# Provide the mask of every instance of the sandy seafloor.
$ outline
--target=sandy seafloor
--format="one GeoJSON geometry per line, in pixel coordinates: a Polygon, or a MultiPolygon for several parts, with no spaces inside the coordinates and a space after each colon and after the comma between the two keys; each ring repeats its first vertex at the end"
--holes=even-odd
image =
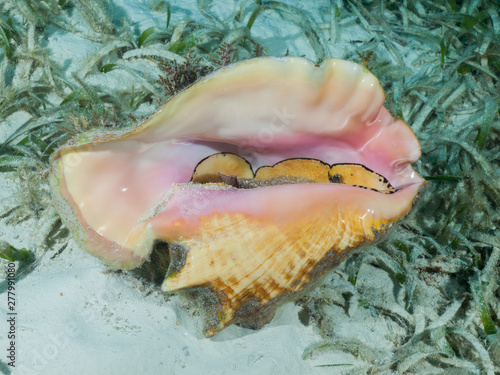
{"type": "MultiPolygon", "coordinates": [[[[16,283],[17,317],[17,363],[11,374],[288,374],[341,374],[343,370],[356,368],[357,359],[347,354],[332,353],[306,359],[301,358],[307,348],[323,339],[314,325],[304,326],[298,319],[299,308],[291,301],[280,308],[272,322],[257,332],[232,325],[210,340],[199,334],[199,321],[191,316],[189,308],[176,296],[166,296],[158,291],[145,290],[141,283],[131,277],[111,272],[105,264],[77,247],[71,240],[69,246],[58,255],[56,248],[48,251],[34,270],[16,283]],[[338,364],[332,367],[322,367],[327,364],[338,364]]],[[[398,334],[399,327],[374,318],[364,309],[353,310],[348,317],[340,308],[335,328],[338,336],[354,337],[383,351],[395,344],[387,338],[398,334]]],[[[259,18],[251,32],[265,42],[269,55],[284,55],[287,49],[291,55],[315,56],[309,43],[295,26],[276,17],[264,16],[259,18]]],[[[88,54],[96,50],[96,45],[75,35],[55,33],[47,42],[52,54],[68,65],[68,78],[83,65],[88,54]]],[[[150,11],[147,0],[112,1],[119,17],[126,17],[141,30],[163,21],[150,11]]],[[[0,238],[9,242],[18,248],[32,248],[38,239],[32,222],[28,220],[14,227],[0,221],[0,238]]],[[[388,304],[395,303],[391,282],[386,273],[373,269],[359,275],[371,275],[369,280],[358,280],[372,288],[388,289],[387,294],[381,294],[388,304]]],[[[202,18],[194,0],[173,2],[172,24],[185,17],[202,18]]],[[[0,140],[6,139],[23,121],[23,115],[18,113],[0,127],[0,140]]],[[[14,185],[8,174],[0,174],[0,195],[11,201],[14,185]]],[[[351,48],[349,40],[363,40],[370,37],[354,25],[347,36],[345,29],[338,47],[344,39],[346,48],[351,48]]],[[[5,313],[6,302],[1,300],[2,319],[0,323],[1,358],[4,362],[6,324],[5,313]]],[[[307,12],[318,24],[318,30],[324,30],[325,16],[320,8],[310,7],[307,12]]],[[[342,58],[344,53],[339,47],[338,51],[329,51],[329,55],[342,58]]],[[[219,9],[220,14],[231,14],[231,4],[227,10],[219,9]]],[[[406,58],[412,60],[411,51],[405,51],[406,58]]]]}

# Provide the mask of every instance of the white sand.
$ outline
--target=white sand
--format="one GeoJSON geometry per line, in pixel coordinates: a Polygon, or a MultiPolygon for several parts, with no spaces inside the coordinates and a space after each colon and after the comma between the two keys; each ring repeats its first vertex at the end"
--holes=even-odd
{"type": "Polygon", "coordinates": [[[259,374],[307,374],[312,373],[312,363],[301,359],[303,349],[320,338],[312,329],[303,327],[297,319],[297,308],[292,304],[286,305],[269,326],[259,331],[252,331],[232,326],[214,339],[202,338],[194,325],[198,320],[188,316],[182,302],[175,296],[169,300],[158,291],[148,295],[125,277],[112,273],[96,259],[79,250],[70,248],[64,251],[61,256],[53,259],[46,256],[36,270],[16,285],[19,315],[18,366],[13,374],[76,374],[80,373],[97,374],[158,374],[162,373],[181,374],[234,374],[238,373],[259,374]]]}

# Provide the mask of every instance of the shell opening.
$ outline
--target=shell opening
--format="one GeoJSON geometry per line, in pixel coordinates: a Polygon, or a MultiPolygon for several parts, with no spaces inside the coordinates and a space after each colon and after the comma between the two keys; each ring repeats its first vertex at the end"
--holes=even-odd
{"type": "Polygon", "coordinates": [[[194,169],[190,182],[205,184],[214,184],[236,188],[247,189],[278,185],[304,183],[325,183],[344,184],[365,189],[369,189],[384,194],[391,194],[397,191],[385,177],[373,171],[361,164],[352,164],[346,163],[330,165],[318,159],[300,158],[287,159],[270,166],[262,166],[254,173],[251,164],[241,156],[227,152],[212,154],[200,161],[194,169]]]}

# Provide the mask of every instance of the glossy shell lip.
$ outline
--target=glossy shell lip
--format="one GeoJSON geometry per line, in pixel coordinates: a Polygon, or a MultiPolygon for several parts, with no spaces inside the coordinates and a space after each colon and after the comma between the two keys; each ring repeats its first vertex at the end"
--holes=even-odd
{"type": "Polygon", "coordinates": [[[86,135],[83,141],[57,151],[52,160],[51,184],[55,203],[65,223],[82,246],[111,265],[124,269],[136,268],[147,259],[156,240],[168,241],[176,251],[184,251],[184,261],[177,264],[178,270],[171,269],[162,289],[166,291],[203,286],[220,292],[221,314],[207,330],[210,335],[236,319],[251,301],[257,300],[256,309],[301,289],[315,278],[327,256],[331,256],[330,265],[338,263],[353,248],[376,239],[376,234],[384,230],[408,212],[423,180],[410,165],[420,157],[420,147],[414,134],[404,122],[391,116],[383,106],[384,94],[376,78],[359,65],[338,59],[328,59],[319,67],[303,58],[262,58],[240,62],[205,77],[174,97],[146,122],[132,131],[120,134],[86,135]],[[327,183],[280,185],[246,189],[189,183],[196,165],[206,157],[219,152],[233,153],[245,157],[254,169],[294,158],[318,159],[329,165],[347,163],[361,164],[387,178],[397,192],[386,194],[350,186],[327,183]],[[286,245],[290,252],[273,260],[272,252],[286,245]],[[297,243],[317,250],[297,257],[302,252],[297,243]],[[257,258],[249,257],[242,249],[252,248],[257,258]],[[263,246],[254,249],[254,238],[261,238],[263,246]],[[260,268],[264,263],[272,273],[260,268]],[[232,275],[230,269],[238,270],[239,274],[232,275]],[[291,240],[298,232],[302,237],[291,240]]]}

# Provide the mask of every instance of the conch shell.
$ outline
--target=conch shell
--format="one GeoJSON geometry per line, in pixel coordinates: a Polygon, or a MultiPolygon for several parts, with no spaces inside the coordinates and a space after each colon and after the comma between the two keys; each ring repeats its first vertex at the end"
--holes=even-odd
{"type": "Polygon", "coordinates": [[[162,288],[166,293],[190,287],[205,305],[205,335],[211,336],[234,321],[256,329],[269,321],[279,303],[297,295],[330,268],[338,264],[355,248],[372,242],[409,211],[423,180],[410,165],[420,157],[420,147],[415,135],[404,122],[391,116],[383,105],[384,93],[376,77],[358,64],[337,59],[326,60],[319,66],[303,58],[261,58],[244,61],[224,68],[202,79],[175,96],[152,117],[134,130],[120,134],[85,135],[84,139],[53,154],[51,182],[55,203],[65,223],[82,246],[114,267],[131,269],[142,264],[149,256],[155,241],[166,241],[169,247],[170,263],[162,288]]]}

